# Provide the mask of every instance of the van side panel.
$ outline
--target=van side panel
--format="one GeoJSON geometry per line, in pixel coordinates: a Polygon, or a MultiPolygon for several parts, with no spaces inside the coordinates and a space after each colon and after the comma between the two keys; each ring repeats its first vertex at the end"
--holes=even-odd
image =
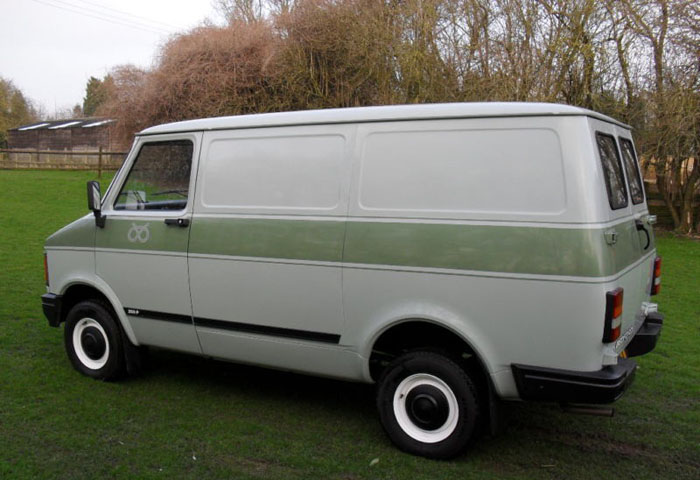
{"type": "MultiPolygon", "coordinates": [[[[598,188],[586,119],[545,117],[398,122],[360,125],[344,254],[343,287],[346,321],[344,341],[357,347],[365,359],[371,354],[372,343],[386,326],[405,320],[422,319],[447,326],[470,344],[485,364],[500,396],[517,399],[518,393],[509,370],[516,363],[582,371],[601,370],[604,354],[602,341],[606,286],[640,258],[635,245],[623,244],[614,252],[605,241],[609,218],[601,214],[595,195],[605,191],[598,188]]],[[[635,228],[632,219],[621,221],[621,232],[635,228]]]]}
{"type": "Polygon", "coordinates": [[[384,214],[391,212],[398,217],[405,213],[429,218],[435,213],[462,216],[468,213],[495,216],[505,213],[516,215],[526,214],[543,218],[559,216],[565,210],[566,201],[561,150],[557,133],[550,128],[532,126],[508,129],[505,125],[482,126],[470,129],[467,122],[452,121],[448,122],[416,122],[409,125],[395,124],[390,126],[362,127],[368,131],[362,140],[358,200],[363,211],[384,214]],[[520,149],[525,145],[529,145],[528,153],[520,149]],[[532,165],[532,158],[537,158],[537,165],[532,165]],[[530,187],[533,183],[537,185],[536,191],[530,187]]]}
{"type": "Polygon", "coordinates": [[[533,117],[529,118],[493,118],[371,123],[358,125],[349,216],[363,218],[419,218],[427,220],[465,220],[494,223],[504,222],[581,224],[598,222],[600,218],[592,215],[586,189],[588,182],[579,175],[591,166],[588,152],[592,152],[585,119],[576,117],[533,117]],[[583,155],[578,152],[581,147],[587,149],[583,155]]]}
{"type": "MultiPolygon", "coordinates": [[[[365,267],[344,269],[343,284],[346,301],[347,328],[343,338],[346,343],[366,346],[361,355],[369,358],[372,342],[385,327],[406,320],[421,319],[444,325],[457,332],[474,348],[492,376],[509,370],[512,362],[592,372],[601,368],[601,340],[603,329],[604,306],[600,300],[601,285],[551,279],[525,279],[462,273],[436,273],[387,270],[365,267]]],[[[508,398],[517,397],[517,390],[498,389],[499,395],[508,398]]]]}

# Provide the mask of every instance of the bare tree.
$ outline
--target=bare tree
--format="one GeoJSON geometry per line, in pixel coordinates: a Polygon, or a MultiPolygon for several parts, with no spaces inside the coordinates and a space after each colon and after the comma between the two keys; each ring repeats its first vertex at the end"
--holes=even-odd
{"type": "Polygon", "coordinates": [[[107,111],[121,119],[125,134],[149,124],[204,116],[299,109],[418,102],[514,100],[560,102],[591,108],[623,119],[635,126],[638,148],[647,168],[655,168],[658,188],[678,230],[688,232],[700,214],[693,211],[700,175],[698,160],[698,100],[700,63],[700,8],[694,0],[214,0],[229,23],[224,27],[206,26],[175,37],[163,47],[157,66],[147,72],[130,68],[118,70],[107,111]]]}

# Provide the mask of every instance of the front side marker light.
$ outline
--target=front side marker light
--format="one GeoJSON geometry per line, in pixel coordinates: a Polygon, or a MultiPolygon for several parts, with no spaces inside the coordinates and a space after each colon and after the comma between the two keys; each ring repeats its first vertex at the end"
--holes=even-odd
{"type": "Polygon", "coordinates": [[[44,253],[44,267],[45,283],[48,288],[49,285],[49,277],[48,266],[47,255],[48,254],[44,253]]]}

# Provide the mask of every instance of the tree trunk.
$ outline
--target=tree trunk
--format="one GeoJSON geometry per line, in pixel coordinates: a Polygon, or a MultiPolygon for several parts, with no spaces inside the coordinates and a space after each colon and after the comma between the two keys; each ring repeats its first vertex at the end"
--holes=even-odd
{"type": "Polygon", "coordinates": [[[628,109],[631,107],[633,101],[634,89],[630,75],[626,49],[623,42],[624,42],[623,35],[619,34],[616,38],[616,45],[619,63],[625,86],[626,96],[626,101],[628,109]]]}
{"type": "Polygon", "coordinates": [[[694,223],[693,218],[694,218],[692,205],[693,195],[691,189],[688,188],[683,194],[681,198],[680,213],[680,223],[676,231],[683,234],[690,234],[693,230],[694,223]]]}
{"type": "MultiPolygon", "coordinates": [[[[698,184],[700,181],[700,167],[698,164],[697,160],[694,160],[692,169],[687,176],[685,188],[681,189],[681,212],[680,210],[681,223],[679,228],[683,233],[688,234],[692,233],[695,225],[694,218],[697,218],[693,208],[693,202],[698,191],[698,184]]],[[[689,166],[690,160],[685,164],[689,166]]]]}
{"type": "Polygon", "coordinates": [[[665,173],[659,174],[660,169],[657,165],[656,170],[657,187],[672,218],[674,226],[674,230],[679,228],[681,221],[679,214],[674,205],[672,193],[667,187],[667,178],[665,173]]]}
{"type": "Polygon", "coordinates": [[[654,65],[655,69],[656,91],[657,94],[662,95],[664,90],[664,81],[663,77],[664,73],[664,50],[666,37],[668,29],[669,17],[669,11],[667,2],[664,0],[660,2],[661,10],[661,23],[659,35],[657,41],[652,41],[653,45],[654,65]]]}

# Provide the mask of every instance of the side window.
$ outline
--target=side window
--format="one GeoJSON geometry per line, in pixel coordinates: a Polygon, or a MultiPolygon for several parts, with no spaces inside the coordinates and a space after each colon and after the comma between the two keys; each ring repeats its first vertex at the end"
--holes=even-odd
{"type": "Polygon", "coordinates": [[[601,161],[603,169],[608,197],[611,208],[614,210],[622,208],[628,205],[626,184],[625,185],[621,162],[615,140],[612,136],[600,133],[596,133],[596,138],[601,161]]]}
{"type": "Polygon", "coordinates": [[[185,208],[187,203],[193,150],[193,143],[188,140],[178,140],[148,143],[142,146],[120,191],[114,205],[114,210],[181,210],[185,208]]]}
{"type": "Polygon", "coordinates": [[[644,202],[644,191],[637,160],[631,140],[624,138],[619,138],[621,150],[628,181],[632,201],[635,205],[644,202]]]}

